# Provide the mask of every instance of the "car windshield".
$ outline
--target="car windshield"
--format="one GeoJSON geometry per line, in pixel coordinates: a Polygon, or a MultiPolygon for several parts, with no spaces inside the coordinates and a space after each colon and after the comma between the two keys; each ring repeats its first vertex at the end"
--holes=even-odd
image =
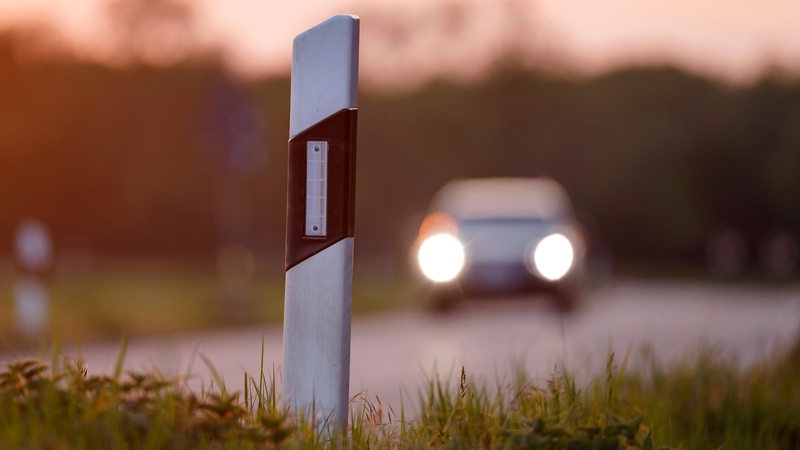
{"type": "Polygon", "coordinates": [[[532,243],[537,241],[557,227],[559,223],[549,219],[525,217],[527,218],[484,218],[460,220],[458,226],[458,236],[465,244],[470,254],[476,259],[490,261],[508,258],[513,255],[519,255],[532,243]]]}

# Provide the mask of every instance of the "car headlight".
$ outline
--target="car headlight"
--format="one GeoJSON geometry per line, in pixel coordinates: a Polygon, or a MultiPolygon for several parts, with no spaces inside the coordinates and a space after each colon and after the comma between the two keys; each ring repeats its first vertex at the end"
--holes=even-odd
{"type": "Polygon", "coordinates": [[[575,250],[572,244],[568,238],[562,234],[558,233],[554,233],[549,235],[541,240],[536,246],[533,253],[533,260],[536,271],[540,276],[550,281],[557,281],[564,277],[571,269],[573,265],[575,257],[575,250]]]}
{"type": "Polygon", "coordinates": [[[417,256],[418,263],[422,272],[426,277],[435,282],[445,282],[453,280],[460,272],[464,266],[465,258],[465,254],[464,247],[458,239],[450,234],[440,233],[431,236],[424,240],[419,248],[417,256]]]}

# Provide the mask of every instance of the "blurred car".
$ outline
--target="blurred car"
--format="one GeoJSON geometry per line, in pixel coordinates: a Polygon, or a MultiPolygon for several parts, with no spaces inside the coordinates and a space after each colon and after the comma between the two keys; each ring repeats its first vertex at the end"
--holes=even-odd
{"type": "Polygon", "coordinates": [[[421,225],[415,244],[415,262],[423,276],[433,284],[432,303],[437,308],[449,307],[464,296],[536,291],[550,292],[559,309],[570,310],[579,300],[584,270],[585,247],[582,229],[576,220],[566,190],[551,178],[479,178],[455,180],[445,185],[433,198],[427,215],[421,225]]]}

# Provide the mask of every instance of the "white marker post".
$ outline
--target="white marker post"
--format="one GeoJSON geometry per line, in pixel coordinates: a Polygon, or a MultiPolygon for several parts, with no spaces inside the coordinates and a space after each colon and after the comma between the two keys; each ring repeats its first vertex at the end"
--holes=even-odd
{"type": "Polygon", "coordinates": [[[14,287],[15,313],[16,323],[19,330],[26,338],[32,339],[41,335],[45,330],[48,321],[50,302],[45,280],[45,275],[52,262],[52,244],[50,235],[44,224],[37,220],[31,219],[26,219],[19,225],[15,238],[15,247],[21,274],[14,287]]]}
{"type": "Polygon", "coordinates": [[[354,215],[359,17],[350,15],[337,15],[299,35],[294,40],[292,64],[290,130],[288,165],[288,186],[284,339],[284,395],[296,411],[312,413],[318,425],[327,424],[337,427],[346,425],[348,416],[354,215]]]}

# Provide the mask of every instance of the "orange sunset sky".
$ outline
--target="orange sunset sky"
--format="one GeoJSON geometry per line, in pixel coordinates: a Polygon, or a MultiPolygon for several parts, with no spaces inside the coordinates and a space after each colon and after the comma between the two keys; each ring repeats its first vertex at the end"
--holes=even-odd
{"type": "MultiPolygon", "coordinates": [[[[330,0],[198,0],[190,2],[194,7],[193,36],[196,41],[221,47],[232,68],[244,74],[287,71],[290,59],[292,36],[335,13],[353,13],[362,16],[362,79],[389,82],[417,80],[437,76],[473,77],[502,45],[517,40],[578,72],[592,74],[624,65],[668,63],[733,82],[747,82],[774,68],[796,75],[800,72],[800,1],[794,0],[330,0]]],[[[0,0],[0,26],[30,22],[47,23],[83,54],[102,59],[112,51],[103,37],[110,32],[104,0],[0,0]]]]}

